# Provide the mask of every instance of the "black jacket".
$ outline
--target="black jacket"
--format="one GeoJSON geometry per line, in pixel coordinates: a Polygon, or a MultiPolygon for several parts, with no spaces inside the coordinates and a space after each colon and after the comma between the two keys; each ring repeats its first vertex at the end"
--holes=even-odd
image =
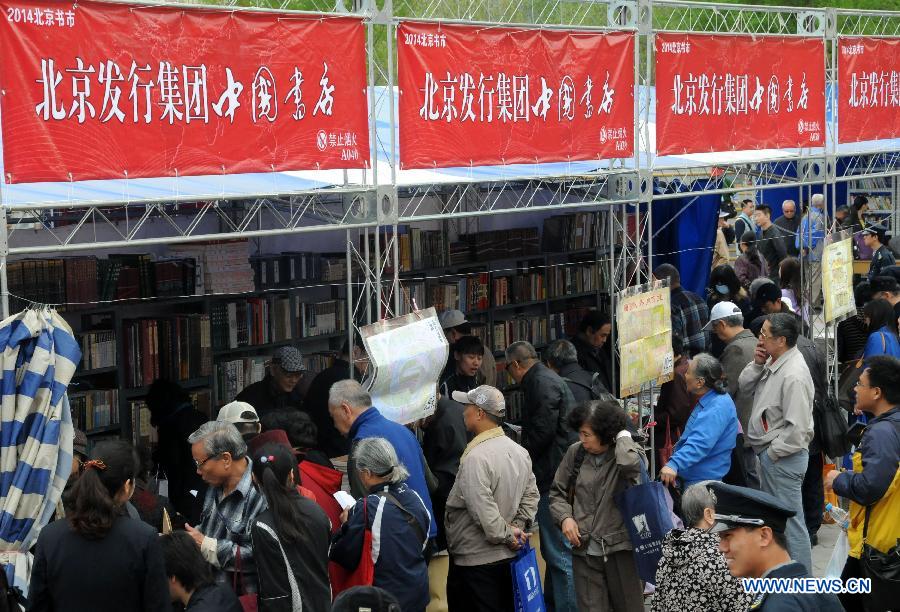
{"type": "Polygon", "coordinates": [[[192,595],[184,612],[243,612],[243,608],[233,590],[227,586],[219,584],[217,585],[206,585],[199,588],[192,595]]]}
{"type": "Polygon", "coordinates": [[[440,385],[440,391],[441,395],[448,398],[452,398],[452,393],[456,391],[468,392],[474,389],[478,386],[477,376],[467,376],[458,372],[454,369],[453,372],[442,379],[440,385]]]}
{"type": "Polygon", "coordinates": [[[436,542],[437,550],[446,549],[446,537],[444,529],[444,518],[446,503],[456,478],[462,454],[468,442],[468,436],[463,417],[463,405],[446,397],[440,397],[435,412],[424,432],[422,446],[426,463],[438,482],[437,488],[431,494],[434,517],[438,530],[436,542]]]}
{"type": "Polygon", "coordinates": [[[187,441],[188,437],[210,419],[187,403],[176,408],[168,415],[160,418],[158,425],[158,443],[154,457],[168,481],[168,497],[175,510],[183,515],[191,524],[195,524],[199,519],[206,486],[197,473],[191,451],[191,446],[187,441]],[[189,494],[191,490],[199,491],[196,497],[189,494]]]}
{"type": "Polygon", "coordinates": [[[566,423],[568,415],[574,405],[574,399],[568,386],[560,376],[538,361],[527,371],[521,382],[524,398],[521,443],[530,455],[539,491],[543,494],[548,492],[560,462],[568,447],[575,441],[576,437],[566,423]]]}
{"type": "Polygon", "coordinates": [[[573,406],[588,402],[595,399],[592,391],[595,372],[591,372],[586,370],[577,363],[564,364],[559,370],[558,375],[564,379],[573,397],[574,402],[573,406]]]}
{"type": "Polygon", "coordinates": [[[606,350],[606,346],[596,349],[577,335],[569,339],[576,348],[578,359],[578,364],[585,370],[589,372],[596,372],[600,374],[601,382],[606,389],[612,390],[612,363],[606,350]]]}
{"type": "Polygon", "coordinates": [[[90,540],[75,532],[66,520],[56,521],[45,527],[38,538],[29,591],[29,611],[101,612],[168,612],[172,609],[162,549],[156,530],[140,521],[124,517],[116,519],[109,533],[100,540],[90,540]]]}
{"type": "MultiPolygon", "coordinates": [[[[819,417],[815,415],[823,410],[828,393],[828,384],[825,357],[812,340],[804,336],[799,336],[796,345],[808,367],[814,386],[814,421],[819,417]]],[[[814,435],[809,448],[810,455],[821,451],[821,441],[819,429],[815,426],[814,435]]]]}
{"type": "MultiPolygon", "coordinates": [[[[300,542],[287,542],[279,536],[297,583],[304,609],[327,612],[331,605],[331,592],[327,566],[331,532],[329,520],[323,510],[312,500],[298,496],[294,500],[299,506],[303,520],[300,526],[304,536],[300,542]]],[[[270,508],[258,516],[251,530],[254,552],[259,577],[258,612],[291,612],[291,594],[287,572],[279,544],[259,524],[264,523],[277,533],[275,518],[270,508]]]]}
{"type": "MultiPolygon", "coordinates": [[[[784,593],[773,593],[769,594],[759,594],[754,600],[750,607],[750,611],[771,612],[843,612],[844,608],[840,603],[837,596],[833,594],[817,593],[806,594],[784,593]]],[[[772,578],[801,578],[810,576],[802,564],[792,561],[790,563],[772,570],[767,577],[772,578]]]]}
{"type": "Polygon", "coordinates": [[[348,361],[341,359],[336,359],[331,366],[321,371],[313,380],[308,389],[304,403],[304,407],[318,428],[318,448],[330,457],[340,457],[348,454],[350,449],[350,441],[336,429],[328,409],[328,398],[331,387],[336,383],[350,378],[350,365],[348,361]]]}
{"type": "Polygon", "coordinates": [[[300,392],[298,385],[288,394],[274,388],[274,382],[268,373],[264,379],[245,388],[238,394],[235,400],[249,403],[253,406],[260,417],[265,413],[277,410],[302,409],[303,405],[303,397],[300,392]]]}

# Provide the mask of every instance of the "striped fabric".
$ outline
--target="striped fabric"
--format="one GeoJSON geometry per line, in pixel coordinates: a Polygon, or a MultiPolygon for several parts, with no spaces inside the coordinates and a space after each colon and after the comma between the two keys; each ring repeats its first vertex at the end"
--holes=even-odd
{"type": "Polygon", "coordinates": [[[11,583],[26,594],[31,566],[31,556],[28,551],[52,516],[71,470],[73,429],[66,390],[82,355],[71,329],[55,311],[29,309],[0,322],[0,432],[0,561],[11,583]]]}

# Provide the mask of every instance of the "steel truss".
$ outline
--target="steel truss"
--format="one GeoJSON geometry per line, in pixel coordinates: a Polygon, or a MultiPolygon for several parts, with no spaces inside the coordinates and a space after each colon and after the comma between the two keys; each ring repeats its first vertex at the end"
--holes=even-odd
{"type": "MultiPolygon", "coordinates": [[[[224,5],[239,10],[294,10],[356,15],[366,20],[371,142],[376,152],[363,183],[248,199],[209,198],[201,201],[134,201],[124,197],[120,203],[67,202],[63,205],[4,208],[0,230],[0,289],[4,310],[7,306],[6,257],[41,253],[120,248],[202,241],[335,231],[345,232],[348,273],[348,310],[355,322],[399,314],[404,308],[398,280],[398,225],[442,220],[463,225],[478,217],[544,210],[604,209],[613,211],[609,218],[613,235],[622,246],[611,262],[612,293],[649,280],[649,258],[653,255],[652,201],[742,191],[746,182],[761,190],[791,186],[808,195],[822,186],[834,201],[837,183],[863,178],[900,175],[900,152],[843,153],[837,145],[836,122],[828,121],[825,147],[801,150],[788,157],[743,163],[711,163],[671,169],[658,162],[652,149],[650,88],[654,85],[654,37],[657,32],[680,32],[821,37],[826,44],[825,68],[828,81],[837,82],[837,41],[840,36],[900,36],[900,13],[737,5],[667,0],[220,0],[195,0],[193,6],[224,5]],[[404,19],[496,25],[609,29],[635,31],[635,155],[630,164],[606,163],[592,172],[548,177],[526,176],[500,181],[467,181],[398,187],[394,128],[384,142],[375,127],[375,106],[387,104],[395,128],[396,26],[404,19]],[[693,184],[701,181],[700,191],[655,193],[655,188],[668,183],[693,184]],[[726,174],[736,186],[731,188],[715,178],[726,174]],[[31,233],[29,245],[19,239],[31,233]]],[[[820,273],[813,262],[802,261],[806,300],[811,299],[811,280],[820,273]]],[[[810,327],[825,334],[834,373],[833,328],[819,320],[810,327]]],[[[833,89],[827,104],[834,109],[837,95],[833,89]]]]}

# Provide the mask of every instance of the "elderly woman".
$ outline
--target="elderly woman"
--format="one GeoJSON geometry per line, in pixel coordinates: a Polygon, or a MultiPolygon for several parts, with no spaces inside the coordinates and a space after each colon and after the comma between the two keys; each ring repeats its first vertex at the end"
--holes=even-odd
{"type": "Polygon", "coordinates": [[[719,536],[707,532],[714,524],[715,496],[706,486],[709,481],[704,481],[689,487],[682,496],[681,507],[686,530],[674,529],[667,534],[664,540],[662,558],[658,567],[655,582],[656,590],[651,603],[651,612],[741,612],[749,609],[753,596],[745,593],[740,580],[732,575],[719,548],[719,536]]]}
{"type": "Polygon", "coordinates": [[[363,553],[365,531],[371,531],[371,552],[374,569],[373,586],[383,588],[398,599],[404,612],[423,612],[429,602],[429,583],[424,551],[431,520],[429,513],[421,499],[405,482],[409,475],[407,469],[400,463],[393,447],[386,439],[376,437],[360,439],[353,452],[353,459],[360,479],[369,492],[349,512],[340,530],[333,538],[329,555],[331,560],[351,571],[356,569],[363,553]]]}
{"type": "Polygon", "coordinates": [[[584,610],[627,612],[643,612],[642,585],[632,551],[633,547],[621,515],[613,498],[631,482],[638,481],[645,458],[640,446],[632,438],[626,427],[627,416],[617,401],[593,401],[577,406],[571,413],[568,420],[571,429],[578,431],[580,441],[570,446],[557,470],[550,491],[550,509],[552,517],[572,546],[573,571],[578,608],[584,610]]]}
{"type": "Polygon", "coordinates": [[[732,452],[735,446],[738,429],[738,419],[735,404],[726,390],[723,367],[720,362],[709,354],[701,353],[692,358],[685,376],[688,392],[699,398],[670,459],[660,472],[660,480],[670,486],[678,477],[686,487],[703,480],[720,480],[729,472],[732,452]]]}

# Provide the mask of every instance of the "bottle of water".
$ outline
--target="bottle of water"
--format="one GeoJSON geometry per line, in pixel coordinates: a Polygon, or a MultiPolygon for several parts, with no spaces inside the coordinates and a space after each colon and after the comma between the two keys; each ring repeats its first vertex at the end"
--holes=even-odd
{"type": "Polygon", "coordinates": [[[845,510],[839,507],[836,507],[830,503],[827,503],[825,507],[826,510],[833,519],[840,527],[846,531],[849,527],[849,513],[845,510]]]}

